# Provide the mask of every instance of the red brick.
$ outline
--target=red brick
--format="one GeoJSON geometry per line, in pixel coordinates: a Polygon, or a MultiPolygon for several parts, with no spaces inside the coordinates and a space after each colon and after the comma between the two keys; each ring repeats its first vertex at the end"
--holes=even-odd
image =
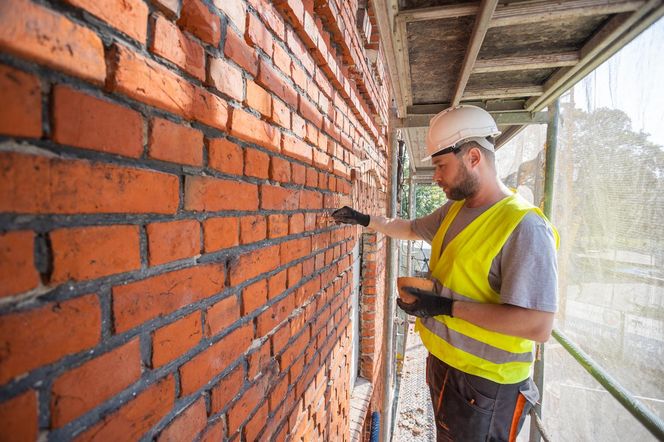
{"type": "Polygon", "coordinates": [[[261,337],[266,335],[276,326],[288,318],[288,317],[295,308],[293,296],[290,295],[278,302],[262,313],[257,319],[257,336],[261,337]]]}
{"type": "Polygon", "coordinates": [[[78,160],[66,160],[8,152],[0,153],[0,180],[3,184],[0,188],[0,212],[77,214],[88,213],[176,213],[179,197],[177,176],[157,172],[78,160]]]}
{"type": "Polygon", "coordinates": [[[190,441],[195,439],[198,434],[207,425],[207,415],[205,399],[202,395],[198,400],[191,405],[179,415],[173,419],[161,433],[157,439],[158,442],[169,442],[190,441]]]}
{"type": "Polygon", "coordinates": [[[268,210],[297,210],[299,205],[299,191],[292,189],[269,185],[261,185],[261,209],[268,210]]]}
{"type": "Polygon", "coordinates": [[[221,27],[220,18],[211,12],[208,8],[205,3],[200,0],[183,0],[179,19],[177,22],[178,25],[187,30],[199,38],[213,46],[218,46],[221,35],[221,27]]]}
{"type": "MultiPolygon", "coordinates": [[[[228,428],[229,434],[233,434],[238,430],[240,426],[247,418],[254,409],[264,400],[266,392],[266,381],[262,379],[245,391],[242,396],[232,407],[228,412],[228,428]]],[[[254,439],[246,439],[250,441],[254,439]]]]}
{"type": "Polygon", "coordinates": [[[281,353],[286,344],[289,340],[291,336],[289,324],[285,323],[284,325],[278,328],[270,335],[270,339],[272,351],[272,355],[277,355],[281,353]]]}
{"type": "MultiPolygon", "coordinates": [[[[300,96],[299,101],[299,108],[300,114],[305,118],[313,123],[317,127],[322,127],[323,116],[313,103],[304,97],[300,96]]],[[[316,140],[317,142],[317,135],[316,140]]]]}
{"type": "MultiPolygon", "coordinates": [[[[314,75],[315,64],[306,47],[302,43],[300,39],[293,30],[288,30],[287,35],[287,43],[289,48],[294,55],[294,58],[300,61],[306,70],[310,75],[314,75]]],[[[288,0],[288,4],[299,14],[299,23],[304,23],[302,3],[301,0],[288,0]]]]}
{"type": "Polygon", "coordinates": [[[255,47],[260,47],[267,55],[270,59],[272,57],[273,49],[273,39],[266,27],[263,24],[259,18],[252,14],[248,14],[248,22],[245,37],[247,41],[255,47]]]}
{"type": "Polygon", "coordinates": [[[307,78],[308,80],[307,74],[304,69],[296,64],[292,64],[292,76],[293,82],[303,90],[306,91],[307,89],[307,78]]]}
{"type": "Polygon", "coordinates": [[[244,30],[246,23],[246,7],[242,1],[243,0],[213,0],[214,5],[222,11],[230,20],[238,30],[244,30]]]}
{"type": "Polygon", "coordinates": [[[168,17],[171,18],[176,18],[179,16],[180,4],[180,0],[151,0],[152,4],[160,11],[168,17]]]}
{"type": "Polygon", "coordinates": [[[243,149],[238,145],[226,139],[221,138],[219,139],[210,139],[208,143],[208,162],[209,166],[223,173],[234,175],[243,175],[244,162],[243,149]]]}
{"type": "Polygon", "coordinates": [[[232,115],[231,134],[236,137],[272,150],[279,151],[281,135],[280,131],[276,128],[245,111],[241,109],[234,109],[232,115]]]}
{"type": "Polygon", "coordinates": [[[296,113],[292,113],[292,129],[296,136],[303,139],[306,137],[306,122],[301,116],[296,113]]]}
{"type": "Polygon", "coordinates": [[[281,250],[280,252],[281,256],[281,264],[286,264],[311,254],[311,237],[307,237],[286,242],[280,244],[281,250]]]}
{"type": "Polygon", "coordinates": [[[250,323],[239,327],[216,343],[212,345],[202,352],[192,358],[180,367],[180,371],[182,391],[183,396],[189,395],[208,383],[213,378],[224,370],[247,350],[253,339],[253,325],[250,323]]]}
{"type": "Polygon", "coordinates": [[[268,280],[268,298],[272,299],[278,296],[283,293],[286,289],[287,279],[287,270],[282,270],[282,271],[272,276],[268,280]]]}
{"type": "Polygon", "coordinates": [[[197,311],[193,313],[154,331],[153,336],[153,345],[152,364],[154,368],[158,368],[181,356],[199,344],[202,337],[201,316],[200,312],[197,311]]]}
{"type": "Polygon", "coordinates": [[[212,218],[203,221],[204,239],[204,249],[206,253],[212,252],[239,245],[239,218],[212,218]]]}
{"type": "Polygon", "coordinates": [[[181,220],[183,221],[166,222],[149,224],[147,227],[149,258],[149,266],[157,265],[176,260],[195,256],[201,253],[200,228],[200,224],[195,220],[181,220]]]}
{"type": "Polygon", "coordinates": [[[240,240],[241,244],[247,244],[264,240],[267,236],[267,224],[265,216],[261,215],[253,216],[242,217],[240,220],[240,240]]]}
{"type": "Polygon", "coordinates": [[[289,54],[278,44],[274,44],[274,51],[273,60],[275,65],[278,68],[288,76],[291,76],[291,59],[289,54]]]}
{"type": "Polygon", "coordinates": [[[51,397],[52,425],[56,428],[61,427],[109,399],[141,378],[141,361],[139,340],[136,338],[128,343],[66,372],[54,380],[51,397]]]}
{"type": "Polygon", "coordinates": [[[205,333],[207,337],[212,337],[217,335],[224,331],[229,326],[241,318],[240,309],[237,299],[234,295],[221,300],[207,309],[206,316],[205,333]]]}
{"type": "Polygon", "coordinates": [[[203,134],[198,130],[186,126],[180,125],[164,119],[158,118],[153,118],[151,126],[148,155],[152,158],[182,164],[186,164],[196,166],[201,166],[203,157],[203,134]]]}
{"type": "Polygon", "coordinates": [[[0,321],[0,348],[5,349],[0,365],[0,385],[15,377],[38,367],[55,362],[62,357],[88,349],[99,343],[101,332],[101,314],[98,298],[94,295],[87,295],[76,299],[62,302],[51,303],[45,306],[28,311],[4,315],[0,321]]]}
{"type": "Polygon", "coordinates": [[[187,176],[185,182],[185,210],[204,211],[243,210],[258,210],[258,189],[255,184],[245,183],[222,179],[218,179],[207,177],[187,176]],[[242,194],[242,198],[237,197],[242,194]]]}
{"type": "Polygon", "coordinates": [[[107,88],[112,92],[118,92],[145,103],[222,130],[226,130],[229,116],[228,105],[224,100],[202,88],[196,86],[159,64],[116,43],[109,52],[110,73],[107,88]]]}
{"type": "Polygon", "coordinates": [[[53,97],[53,138],[57,143],[64,144],[137,158],[143,154],[143,119],[139,113],[128,108],[93,97],[65,86],[58,85],[54,88],[53,97]]]}
{"type": "Polygon", "coordinates": [[[305,209],[322,209],[322,193],[306,190],[302,190],[300,194],[300,208],[305,209]]]}
{"type": "Polygon", "coordinates": [[[292,235],[304,232],[304,214],[300,213],[291,215],[289,225],[289,234],[292,235]]]}
{"type": "Polygon", "coordinates": [[[38,407],[36,393],[33,389],[0,403],[0,427],[3,431],[2,440],[8,442],[14,442],[33,441],[38,439],[38,407]]]}
{"type": "Polygon", "coordinates": [[[69,21],[65,16],[27,0],[13,0],[4,3],[0,15],[0,49],[19,57],[28,59],[98,84],[103,84],[106,77],[106,66],[104,56],[104,48],[101,40],[92,30],[69,21]]]}
{"type": "Polygon", "coordinates": [[[228,374],[216,385],[211,389],[211,413],[215,414],[221,411],[235,398],[242,388],[245,380],[244,372],[241,365],[233,370],[230,374],[228,374]]]}
{"type": "Polygon", "coordinates": [[[222,93],[231,97],[238,101],[242,101],[244,97],[244,79],[240,70],[225,60],[211,57],[209,59],[207,84],[212,86],[222,93]]]}
{"type": "Polygon", "coordinates": [[[50,237],[53,251],[53,271],[50,283],[59,283],[69,280],[77,281],[91,279],[140,269],[139,231],[138,226],[100,226],[98,227],[89,227],[62,229],[56,230],[50,233],[50,237]]]}
{"type": "Polygon", "coordinates": [[[16,231],[0,234],[0,282],[0,297],[28,291],[38,286],[40,281],[40,277],[34,265],[34,233],[31,231],[16,231]]]}
{"type": "Polygon", "coordinates": [[[211,424],[204,432],[199,440],[201,442],[217,442],[221,440],[225,440],[224,428],[224,421],[218,419],[215,423],[211,424]]]}
{"type": "Polygon", "coordinates": [[[226,37],[226,41],[224,47],[224,54],[231,59],[254,77],[258,72],[258,57],[254,50],[237,34],[231,30],[228,30],[226,37]]]}
{"type": "Polygon", "coordinates": [[[250,285],[242,290],[242,315],[245,316],[262,306],[267,302],[268,287],[267,286],[267,280],[264,279],[250,285]]]}
{"type": "Polygon", "coordinates": [[[86,10],[93,15],[108,23],[108,24],[142,43],[146,41],[147,28],[148,8],[146,4],[140,0],[125,0],[121,2],[101,2],[94,0],[64,0],[69,4],[86,10]]]}
{"type": "Polygon", "coordinates": [[[291,163],[285,160],[273,156],[270,160],[269,178],[274,181],[289,183],[291,179],[291,163]]]}
{"type": "Polygon", "coordinates": [[[270,0],[249,0],[250,3],[258,13],[263,23],[267,25],[276,35],[279,39],[284,40],[285,38],[285,25],[278,11],[277,12],[272,4],[274,2],[270,0]]]}
{"type": "Polygon", "coordinates": [[[136,398],[125,404],[118,410],[107,416],[100,422],[76,438],[76,442],[91,441],[137,440],[172,410],[174,403],[175,382],[173,376],[170,375],[140,393],[136,398]]]}
{"type": "Polygon", "coordinates": [[[267,179],[269,175],[269,170],[270,158],[268,154],[255,149],[247,148],[245,150],[244,175],[262,179],[267,179]]]}
{"type": "Polygon", "coordinates": [[[243,432],[245,440],[252,441],[258,440],[257,436],[263,429],[268,421],[268,407],[267,403],[263,403],[263,404],[254,415],[246,424],[243,428],[243,432]]]}
{"type": "Polygon", "coordinates": [[[292,180],[294,184],[305,184],[306,180],[306,173],[305,166],[299,164],[291,163],[291,170],[292,180]]]}
{"type": "Polygon", "coordinates": [[[247,94],[245,104],[262,114],[265,117],[271,117],[272,111],[272,98],[264,89],[251,80],[247,80],[247,94]]]}
{"type": "Polygon", "coordinates": [[[279,358],[280,369],[282,372],[287,370],[292,364],[304,351],[307,347],[312,344],[309,339],[309,335],[306,331],[300,334],[296,340],[289,344],[279,358]]]}
{"type": "Polygon", "coordinates": [[[287,155],[292,157],[303,161],[309,164],[312,164],[313,148],[305,142],[299,139],[289,135],[284,134],[283,139],[282,152],[287,155]]]}
{"type": "Polygon", "coordinates": [[[133,283],[113,287],[112,291],[113,299],[113,308],[115,329],[118,334],[155,318],[171,313],[183,307],[220,292],[224,289],[225,275],[223,266],[219,264],[211,264],[170,272],[133,283]]]}
{"type": "Polygon", "coordinates": [[[283,77],[268,64],[265,60],[261,59],[259,73],[257,80],[257,82],[271,91],[292,107],[296,107],[298,95],[293,86],[289,84],[284,77],[283,77]]]}
{"type": "Polygon", "coordinates": [[[150,50],[154,53],[172,62],[193,76],[202,81],[205,77],[205,54],[202,46],[197,42],[180,31],[178,27],[170,21],[160,15],[156,15],[154,22],[153,39],[150,50]]]}
{"type": "Polygon", "coordinates": [[[271,239],[280,237],[288,235],[288,216],[280,214],[268,215],[268,237],[271,239]]]}
{"type": "Polygon", "coordinates": [[[248,358],[248,378],[252,380],[265,371],[272,361],[270,353],[270,344],[269,340],[262,343],[258,350],[254,351],[248,358]]]}
{"type": "Polygon", "coordinates": [[[279,263],[279,246],[275,245],[248,252],[236,258],[231,262],[230,275],[230,284],[234,286],[260,275],[271,271],[278,267],[279,263]]]}
{"type": "Polygon", "coordinates": [[[286,129],[291,129],[291,112],[288,108],[286,104],[282,101],[278,99],[273,99],[272,102],[273,109],[272,110],[272,115],[270,119],[272,121],[276,124],[286,129]]]}
{"type": "Polygon", "coordinates": [[[38,78],[33,75],[17,70],[8,66],[0,65],[0,94],[3,98],[3,104],[0,108],[0,133],[13,136],[21,136],[37,138],[41,136],[42,128],[42,121],[41,90],[38,78]]]}
{"type": "Polygon", "coordinates": [[[307,168],[306,173],[306,185],[309,187],[317,187],[318,185],[318,177],[319,179],[318,173],[315,169],[311,168],[307,168]]]}

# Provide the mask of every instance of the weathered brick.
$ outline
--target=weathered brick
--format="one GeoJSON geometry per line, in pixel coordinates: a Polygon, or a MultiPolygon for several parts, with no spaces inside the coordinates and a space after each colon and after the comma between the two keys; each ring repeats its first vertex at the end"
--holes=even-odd
{"type": "Polygon", "coordinates": [[[193,76],[202,81],[205,77],[205,54],[202,46],[194,40],[181,32],[177,26],[167,19],[160,15],[156,15],[154,20],[153,37],[150,50],[154,53],[172,62],[193,76]]]}
{"type": "Polygon", "coordinates": [[[224,290],[225,274],[222,264],[211,264],[170,272],[133,283],[113,287],[112,291],[115,331],[120,333],[160,316],[166,315],[178,309],[224,290]]]}
{"type": "Polygon", "coordinates": [[[179,415],[175,417],[159,435],[157,439],[158,442],[169,442],[190,441],[195,439],[198,434],[207,424],[207,413],[206,409],[205,398],[202,396],[186,409],[179,415]]]}
{"type": "Polygon", "coordinates": [[[263,179],[267,179],[269,175],[269,169],[270,159],[269,155],[256,149],[249,148],[245,149],[244,174],[247,176],[263,179]]]}
{"type": "Polygon", "coordinates": [[[254,77],[258,72],[258,57],[255,51],[237,34],[233,30],[228,30],[226,37],[226,41],[224,47],[224,54],[231,59],[254,77]]]}
{"type": "Polygon", "coordinates": [[[244,166],[243,149],[238,145],[226,139],[221,138],[217,139],[210,139],[208,143],[208,165],[213,168],[223,173],[234,175],[242,175],[244,166]]]}
{"type": "Polygon", "coordinates": [[[270,160],[269,178],[274,181],[277,181],[285,183],[289,183],[291,179],[291,163],[287,161],[277,157],[271,157],[270,160]]]}
{"type": "Polygon", "coordinates": [[[228,424],[229,434],[235,433],[243,422],[246,421],[250,414],[258,405],[263,399],[266,393],[267,387],[267,383],[265,378],[262,378],[247,390],[243,394],[241,398],[234,404],[228,412],[228,424]]]}
{"type": "Polygon", "coordinates": [[[107,416],[103,420],[75,438],[76,441],[96,441],[100,442],[114,440],[137,440],[165,416],[172,408],[174,404],[174,398],[175,384],[173,376],[169,375],[140,393],[136,398],[125,404],[118,410],[107,416]]]}
{"type": "Polygon", "coordinates": [[[297,210],[299,205],[299,191],[292,189],[269,185],[261,185],[261,209],[268,210],[297,210]]]}
{"type": "Polygon", "coordinates": [[[92,30],[74,23],[58,13],[27,0],[12,0],[3,2],[0,17],[0,50],[22,57],[98,84],[103,84],[106,76],[106,67],[102,41],[92,30]]]}
{"type": "Polygon", "coordinates": [[[283,321],[286,320],[295,307],[294,302],[294,296],[289,295],[272,306],[258,316],[257,321],[257,336],[260,337],[267,335],[272,329],[283,321]]]}
{"type": "Polygon", "coordinates": [[[203,136],[202,132],[193,128],[177,124],[161,118],[154,118],[151,123],[151,130],[148,145],[148,155],[153,158],[176,163],[197,166],[201,166],[203,159],[203,136]]]}
{"type": "Polygon", "coordinates": [[[225,427],[224,420],[218,419],[216,421],[208,426],[202,434],[199,440],[201,442],[217,442],[221,440],[226,440],[224,431],[225,427]]]}
{"type": "Polygon", "coordinates": [[[255,47],[260,47],[270,59],[272,57],[273,49],[273,39],[266,27],[263,24],[260,19],[252,14],[248,14],[248,22],[245,37],[249,43],[250,43],[255,47]]]}
{"type": "Polygon", "coordinates": [[[225,60],[218,58],[210,57],[208,65],[208,74],[206,84],[212,86],[221,92],[239,101],[243,101],[244,97],[244,79],[240,70],[225,60]]]}
{"type": "Polygon", "coordinates": [[[206,312],[205,332],[207,337],[212,337],[217,335],[224,331],[229,326],[241,318],[240,309],[236,296],[232,295],[224,299],[209,307],[206,312]]]}
{"type": "Polygon", "coordinates": [[[238,30],[244,30],[246,22],[246,7],[242,0],[213,0],[214,5],[222,11],[230,20],[238,30]]]}
{"type": "Polygon", "coordinates": [[[288,215],[276,214],[268,216],[268,237],[271,239],[280,237],[288,235],[288,215]]]}
{"type": "Polygon", "coordinates": [[[245,377],[243,367],[239,366],[219,381],[211,390],[211,412],[214,414],[218,413],[227,407],[227,406],[237,395],[242,389],[245,381],[245,377]]]}
{"type": "Polygon", "coordinates": [[[53,138],[55,142],[88,149],[92,149],[137,158],[143,153],[143,119],[139,113],[126,107],[93,97],[65,86],[59,85],[54,88],[53,97],[53,138]]]}
{"type": "Polygon", "coordinates": [[[282,101],[278,99],[272,99],[272,115],[270,119],[272,121],[276,124],[286,129],[291,129],[291,112],[288,108],[286,104],[282,101]]]}
{"type": "Polygon", "coordinates": [[[99,342],[101,334],[101,313],[98,298],[94,295],[87,295],[73,300],[52,303],[36,309],[2,316],[0,323],[0,347],[6,349],[0,362],[0,384],[4,384],[14,377],[46,364],[52,363],[64,356],[82,351],[94,346],[99,342]]]}
{"type": "Polygon", "coordinates": [[[0,108],[0,133],[11,136],[40,137],[42,130],[42,121],[41,90],[39,80],[36,76],[20,71],[8,66],[0,65],[0,94],[3,98],[3,104],[0,108]]]}
{"type": "Polygon", "coordinates": [[[257,436],[262,430],[266,426],[266,422],[268,422],[268,403],[263,403],[251,419],[247,422],[243,428],[243,433],[246,440],[258,440],[257,436]]]}
{"type": "Polygon", "coordinates": [[[230,284],[234,286],[260,275],[271,271],[278,267],[279,263],[279,246],[275,245],[248,252],[238,257],[231,261],[230,276],[230,284]]]}
{"type": "Polygon", "coordinates": [[[202,123],[222,130],[226,130],[229,115],[227,103],[217,96],[200,87],[195,86],[165,67],[116,43],[111,48],[109,57],[110,73],[107,89],[112,92],[119,92],[144,103],[158,107],[190,119],[194,119],[202,123]]]}
{"type": "MultiPolygon", "coordinates": [[[[270,365],[272,361],[270,350],[270,343],[268,339],[261,344],[259,348],[248,357],[248,378],[252,380],[265,371],[270,365]]],[[[268,291],[266,287],[264,291],[268,291]]]]}
{"type": "Polygon", "coordinates": [[[160,11],[168,17],[172,19],[175,19],[179,17],[180,5],[180,0],[151,0],[151,3],[160,11]]]}
{"type": "Polygon", "coordinates": [[[304,232],[304,214],[300,213],[291,215],[289,223],[289,234],[292,235],[304,232]]]}
{"type": "Polygon", "coordinates": [[[38,439],[38,411],[37,396],[35,390],[29,390],[0,404],[0,427],[3,431],[3,441],[12,442],[32,441],[38,439]]]}
{"type": "Polygon", "coordinates": [[[197,311],[154,331],[152,337],[152,364],[153,368],[158,368],[181,356],[199,344],[202,337],[201,314],[198,310],[197,311]]]}
{"type": "Polygon", "coordinates": [[[182,365],[179,370],[181,378],[182,395],[186,396],[194,392],[206,384],[218,374],[225,370],[228,366],[245,352],[250,345],[253,339],[253,324],[246,324],[233,331],[217,342],[182,365]]]}
{"type": "Polygon", "coordinates": [[[136,337],[132,341],[64,373],[53,381],[51,400],[51,413],[53,427],[58,428],[73,420],[112,397],[141,378],[141,362],[139,341],[136,337]]]}
{"type": "Polygon", "coordinates": [[[231,134],[246,141],[251,142],[272,150],[279,151],[281,136],[280,131],[276,128],[245,111],[241,109],[234,109],[232,115],[231,134]]]}
{"type": "Polygon", "coordinates": [[[279,357],[279,365],[281,371],[286,371],[292,364],[304,351],[309,345],[316,345],[310,341],[308,332],[303,332],[292,342],[287,346],[283,352],[279,357]]]}
{"type": "Polygon", "coordinates": [[[280,244],[281,264],[286,264],[306,256],[311,253],[311,237],[306,237],[286,242],[280,244]]]}
{"type": "Polygon", "coordinates": [[[306,180],[306,170],[304,165],[293,163],[291,165],[291,170],[292,182],[295,184],[305,184],[306,180]]]}
{"type": "Polygon", "coordinates": [[[177,24],[190,32],[197,37],[213,46],[218,46],[221,35],[221,25],[220,18],[211,12],[206,4],[200,0],[183,0],[179,18],[177,24]]]}
{"type": "Polygon", "coordinates": [[[202,211],[243,210],[258,210],[258,190],[255,184],[246,183],[214,178],[194,176],[187,176],[185,182],[185,210],[202,211]],[[242,198],[237,197],[242,194],[242,198]]]}
{"type": "Polygon", "coordinates": [[[0,180],[3,184],[0,188],[0,212],[77,214],[86,213],[174,213],[178,207],[179,193],[178,177],[172,175],[140,169],[127,168],[109,164],[92,163],[80,160],[66,160],[7,152],[2,152],[0,156],[0,180]]]}
{"type": "Polygon", "coordinates": [[[245,316],[262,306],[267,302],[268,287],[267,286],[267,280],[263,279],[250,285],[242,290],[242,315],[245,316]]]}
{"type": "Polygon", "coordinates": [[[211,218],[203,221],[204,237],[204,251],[208,253],[239,245],[239,218],[211,218]]]}
{"type": "Polygon", "coordinates": [[[286,289],[287,281],[287,270],[282,270],[282,271],[272,276],[268,280],[268,298],[272,299],[278,296],[283,293],[286,289]]]}
{"type": "Polygon", "coordinates": [[[0,297],[28,291],[38,286],[40,281],[40,277],[34,265],[34,242],[35,236],[32,231],[15,231],[0,234],[0,297]]]}
{"type": "Polygon", "coordinates": [[[261,59],[260,62],[260,67],[257,82],[271,91],[292,107],[296,107],[298,96],[293,86],[288,83],[286,79],[279,74],[273,67],[268,64],[265,60],[261,59]]]}
{"type": "Polygon", "coordinates": [[[240,221],[240,240],[241,244],[247,244],[264,240],[267,236],[267,225],[265,215],[258,215],[254,216],[241,217],[240,221]]]}
{"type": "Polygon", "coordinates": [[[306,190],[302,190],[300,194],[300,200],[299,204],[300,208],[305,209],[322,209],[322,194],[319,192],[306,190]]]}
{"type": "Polygon", "coordinates": [[[201,250],[200,231],[200,225],[198,221],[194,220],[183,220],[181,221],[155,223],[149,224],[147,227],[149,258],[149,266],[157,265],[176,260],[195,256],[199,254],[201,250]]]}
{"type": "Polygon", "coordinates": [[[276,35],[279,39],[284,40],[285,38],[285,26],[283,20],[280,15],[276,10],[273,5],[274,2],[270,0],[249,0],[249,4],[253,6],[258,13],[263,23],[267,25],[276,35]]]}
{"type": "Polygon", "coordinates": [[[245,104],[262,114],[265,117],[271,117],[272,111],[272,97],[261,87],[251,80],[247,80],[247,91],[245,104]]]}
{"type": "Polygon", "coordinates": [[[94,0],[65,0],[68,4],[84,9],[93,15],[108,23],[108,24],[142,43],[146,42],[148,11],[148,7],[142,0],[127,0],[120,2],[101,2],[94,0]]]}
{"type": "MultiPolygon", "coordinates": [[[[315,104],[310,101],[302,96],[299,96],[299,108],[300,114],[305,118],[313,123],[317,128],[322,126],[323,117],[319,110],[317,109],[315,104]]],[[[317,140],[317,133],[316,135],[316,142],[317,140]]]]}
{"type": "Polygon", "coordinates": [[[274,50],[273,59],[275,66],[288,76],[291,76],[291,60],[290,56],[286,51],[281,45],[274,43],[274,50]]]}
{"type": "Polygon", "coordinates": [[[292,129],[296,136],[302,139],[306,138],[306,122],[301,116],[296,113],[292,113],[291,118],[292,116],[292,129]]]}
{"type": "Polygon", "coordinates": [[[94,226],[77,228],[59,229],[51,232],[50,236],[53,253],[53,271],[51,279],[51,283],[59,283],[69,280],[77,281],[91,279],[140,269],[139,226],[94,226]]]}
{"type": "Polygon", "coordinates": [[[313,154],[313,148],[304,141],[290,135],[284,134],[283,139],[282,148],[282,152],[287,155],[305,162],[311,165],[313,154]]]}

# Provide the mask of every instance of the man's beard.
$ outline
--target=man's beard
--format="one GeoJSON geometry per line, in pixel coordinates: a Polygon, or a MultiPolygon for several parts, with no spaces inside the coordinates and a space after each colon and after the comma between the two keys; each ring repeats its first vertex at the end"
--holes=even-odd
{"type": "Polygon", "coordinates": [[[457,201],[463,200],[474,195],[477,191],[479,187],[479,179],[471,173],[461,161],[459,164],[459,173],[458,184],[449,188],[448,191],[448,198],[457,201]]]}

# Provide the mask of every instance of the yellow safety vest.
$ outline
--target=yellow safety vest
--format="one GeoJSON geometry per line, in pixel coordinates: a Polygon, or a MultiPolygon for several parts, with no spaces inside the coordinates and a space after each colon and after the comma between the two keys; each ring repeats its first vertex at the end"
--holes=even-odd
{"type": "MultiPolygon", "coordinates": [[[[433,240],[430,264],[432,277],[454,292],[481,303],[500,303],[499,294],[492,289],[487,279],[492,262],[523,217],[530,211],[535,212],[552,227],[558,248],[559,239],[557,231],[549,222],[541,211],[515,193],[501,200],[480,215],[451,240],[441,255],[442,243],[448,228],[463,206],[464,201],[453,202],[433,240]]],[[[461,319],[442,315],[430,318],[416,319],[416,329],[429,352],[449,365],[469,374],[476,375],[503,384],[517,383],[528,378],[534,358],[535,343],[531,340],[487,330],[461,319]]]]}

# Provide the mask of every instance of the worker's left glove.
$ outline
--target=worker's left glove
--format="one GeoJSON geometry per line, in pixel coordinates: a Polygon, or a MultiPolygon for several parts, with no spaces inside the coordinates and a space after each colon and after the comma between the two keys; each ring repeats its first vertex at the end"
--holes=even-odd
{"type": "Polygon", "coordinates": [[[442,315],[452,316],[452,308],[453,300],[448,298],[442,297],[433,292],[420,289],[413,287],[403,287],[402,290],[418,299],[410,303],[407,303],[398,298],[397,301],[398,306],[407,313],[415,316],[424,318],[442,315]]]}

